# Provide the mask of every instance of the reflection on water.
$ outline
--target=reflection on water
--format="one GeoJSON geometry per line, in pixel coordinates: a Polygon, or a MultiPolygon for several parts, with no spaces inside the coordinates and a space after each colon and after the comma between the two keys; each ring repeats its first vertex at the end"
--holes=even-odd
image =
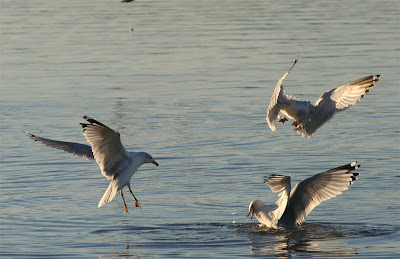
{"type": "Polygon", "coordinates": [[[248,255],[246,251],[254,255],[270,256],[288,258],[294,256],[330,256],[349,257],[360,254],[364,251],[353,246],[359,240],[366,245],[364,237],[366,231],[384,240],[389,238],[398,236],[399,229],[389,225],[366,225],[360,224],[350,225],[331,225],[327,223],[317,224],[307,223],[293,230],[276,230],[264,228],[260,228],[256,225],[227,224],[215,223],[200,223],[198,224],[179,224],[159,225],[144,227],[110,228],[94,231],[93,234],[101,234],[105,237],[117,235],[126,236],[126,243],[120,245],[120,256],[134,255],[136,256],[149,249],[153,250],[162,251],[175,257],[189,257],[204,256],[204,251],[209,251],[208,257],[217,257],[221,254],[212,254],[209,248],[222,253],[224,258],[234,255],[239,257],[248,255]],[[156,236],[146,240],[138,239],[133,236],[139,232],[143,232],[147,235],[156,236]],[[242,238],[247,236],[247,240],[242,238]],[[178,246],[181,250],[177,251],[178,246]]]}
{"type": "MultiPolygon", "coordinates": [[[[359,225],[357,229],[345,226],[341,228],[327,225],[313,224],[305,224],[293,230],[275,230],[263,228],[256,226],[249,228],[249,239],[251,244],[250,249],[251,253],[262,255],[273,255],[277,257],[291,257],[292,254],[324,254],[328,256],[331,255],[355,255],[359,253],[347,242],[347,239],[364,236],[362,235],[363,230],[359,229],[359,225]]],[[[385,231],[381,231],[380,235],[386,235],[385,231]]],[[[361,228],[365,228],[365,226],[361,226],[361,228]]],[[[393,230],[389,232],[397,232],[393,230]]]]}

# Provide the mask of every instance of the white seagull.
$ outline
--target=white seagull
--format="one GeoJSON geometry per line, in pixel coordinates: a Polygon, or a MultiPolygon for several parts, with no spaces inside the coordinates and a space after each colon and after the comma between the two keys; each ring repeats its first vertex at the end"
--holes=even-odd
{"type": "Polygon", "coordinates": [[[270,187],[273,192],[279,192],[279,198],[274,205],[265,205],[261,200],[254,200],[250,203],[247,218],[251,213],[251,219],[255,215],[260,223],[259,227],[278,228],[293,228],[299,226],[304,222],[307,215],[317,206],[322,202],[337,196],[349,187],[359,174],[351,171],[358,169],[361,166],[356,162],[342,166],[317,174],[296,184],[293,190],[291,190],[290,176],[286,176],[273,174],[265,177],[264,183],[270,187]]]}
{"type": "Polygon", "coordinates": [[[272,131],[276,131],[275,121],[279,116],[280,120],[278,121],[284,123],[288,119],[279,115],[281,112],[289,118],[295,120],[292,124],[297,132],[304,137],[310,138],[322,125],[333,117],[335,113],[343,111],[355,104],[371,90],[379,80],[380,75],[373,75],[361,78],[345,85],[330,90],[322,94],[317,101],[313,105],[308,101],[302,101],[293,96],[286,95],[282,83],[291,70],[298,61],[298,55],[293,65],[280,79],[277,84],[273,93],[268,107],[266,119],[269,127],[272,131]]]}
{"type": "Polygon", "coordinates": [[[111,181],[101,200],[98,204],[98,208],[102,207],[103,205],[112,201],[118,191],[120,192],[124,205],[124,211],[128,214],[128,209],[122,191],[123,187],[128,186],[130,192],[133,196],[135,200],[135,206],[141,208],[140,204],[131,190],[130,183],[131,178],[138,168],[145,163],[152,163],[157,166],[159,165],[150,154],[143,152],[127,152],[123,146],[120,139],[120,134],[103,124],[87,116],[82,117],[90,123],[80,123],[83,129],[83,134],[91,146],[77,143],[52,140],[40,137],[26,132],[33,140],[38,141],[47,146],[57,149],[97,162],[103,175],[111,181]]]}

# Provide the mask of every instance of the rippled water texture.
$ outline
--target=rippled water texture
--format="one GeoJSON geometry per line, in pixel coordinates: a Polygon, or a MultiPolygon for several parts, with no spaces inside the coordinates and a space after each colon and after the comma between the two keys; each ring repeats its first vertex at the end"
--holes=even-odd
{"type": "Polygon", "coordinates": [[[1,36],[1,161],[0,190],[1,226],[0,257],[98,257],[167,258],[190,257],[226,258],[255,256],[306,257],[399,257],[399,192],[398,188],[400,160],[399,107],[399,1],[345,1],[325,3],[320,1],[165,1],[139,0],[123,5],[119,0],[79,1],[15,1],[1,0],[0,16],[1,36]],[[96,164],[35,143],[25,136],[24,131],[54,139],[85,143],[79,124],[82,115],[89,115],[119,131],[127,150],[150,152],[161,166],[143,165],[132,179],[132,187],[143,208],[135,209],[132,197],[125,195],[130,211],[125,215],[120,197],[98,210],[97,204],[108,185],[96,164]],[[272,204],[278,197],[263,184],[263,176],[268,173],[291,174],[293,184],[314,174],[356,160],[361,163],[359,180],[341,195],[320,205],[308,216],[306,224],[293,231],[259,229],[256,220],[246,219],[249,202],[256,198],[272,204]],[[357,105],[340,114],[321,128],[312,139],[304,139],[294,133],[289,125],[279,125],[276,132],[269,131],[265,121],[265,111],[276,82],[292,64],[298,54],[301,59],[285,81],[287,93],[314,102],[322,92],[367,75],[381,74],[381,81],[357,105]]]}

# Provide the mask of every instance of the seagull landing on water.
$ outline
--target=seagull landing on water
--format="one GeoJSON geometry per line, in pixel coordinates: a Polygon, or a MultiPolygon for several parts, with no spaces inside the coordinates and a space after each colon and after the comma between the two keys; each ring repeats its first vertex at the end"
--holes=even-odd
{"type": "Polygon", "coordinates": [[[294,119],[293,125],[296,131],[304,137],[310,138],[317,130],[320,127],[334,116],[336,112],[340,112],[345,110],[355,104],[369,92],[379,80],[380,75],[373,75],[361,78],[350,83],[330,90],[322,94],[317,101],[313,105],[308,101],[302,101],[293,96],[286,95],[282,84],[283,81],[298,61],[298,55],[293,65],[280,79],[277,84],[273,93],[268,107],[266,119],[269,127],[272,131],[276,131],[275,122],[278,117],[281,119],[278,121],[283,123],[288,120],[286,116],[291,119],[294,119]],[[280,111],[285,115],[281,118],[280,111]]]}
{"type": "Polygon", "coordinates": [[[124,211],[128,214],[128,209],[123,194],[122,190],[126,185],[133,196],[135,200],[135,206],[141,208],[140,204],[131,190],[130,183],[131,178],[138,168],[145,163],[152,163],[157,166],[159,165],[150,154],[143,152],[127,152],[123,146],[120,139],[120,134],[103,124],[87,116],[82,117],[90,123],[80,123],[83,129],[83,134],[91,146],[83,144],[46,139],[26,132],[33,140],[38,141],[47,146],[57,149],[97,162],[103,175],[111,181],[101,200],[98,204],[98,208],[102,207],[103,205],[112,201],[118,191],[120,192],[124,205],[124,211]]]}
{"type": "Polygon", "coordinates": [[[304,222],[307,215],[317,206],[322,202],[338,195],[347,190],[349,185],[351,185],[353,181],[357,180],[358,173],[352,172],[360,167],[355,160],[355,162],[317,174],[296,184],[293,190],[291,190],[290,176],[286,176],[273,174],[269,176],[265,177],[264,183],[270,187],[273,192],[279,192],[279,198],[274,205],[265,205],[261,200],[254,200],[250,203],[247,218],[251,213],[251,219],[255,215],[260,223],[259,227],[278,228],[293,228],[300,225],[304,222]]]}

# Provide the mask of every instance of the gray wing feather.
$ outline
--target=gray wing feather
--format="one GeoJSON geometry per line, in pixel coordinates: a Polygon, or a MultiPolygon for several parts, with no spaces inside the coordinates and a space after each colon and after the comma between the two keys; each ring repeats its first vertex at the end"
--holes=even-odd
{"type": "Polygon", "coordinates": [[[32,134],[28,132],[26,132],[27,135],[35,141],[40,141],[43,145],[47,146],[64,151],[64,152],[68,153],[94,161],[94,158],[91,147],[88,145],[70,142],[58,141],[40,137],[32,134]]]}
{"type": "Polygon", "coordinates": [[[291,187],[290,184],[290,176],[286,176],[274,174],[267,176],[264,179],[264,183],[271,188],[272,191],[276,193],[276,192],[280,192],[284,191],[288,193],[289,195],[291,187]]]}
{"type": "Polygon", "coordinates": [[[281,219],[289,223],[291,221],[298,225],[304,222],[307,215],[317,206],[324,201],[332,198],[340,194],[348,188],[359,174],[351,171],[358,169],[360,165],[357,165],[357,160],[355,162],[317,174],[298,183],[291,192],[287,209],[281,219]]]}
{"type": "Polygon", "coordinates": [[[320,127],[334,116],[336,112],[340,112],[345,110],[351,106],[355,104],[369,92],[375,85],[379,80],[380,75],[372,75],[365,77],[361,78],[350,83],[330,90],[322,94],[315,104],[311,109],[309,114],[308,121],[305,127],[306,135],[309,137],[320,127]]]}

